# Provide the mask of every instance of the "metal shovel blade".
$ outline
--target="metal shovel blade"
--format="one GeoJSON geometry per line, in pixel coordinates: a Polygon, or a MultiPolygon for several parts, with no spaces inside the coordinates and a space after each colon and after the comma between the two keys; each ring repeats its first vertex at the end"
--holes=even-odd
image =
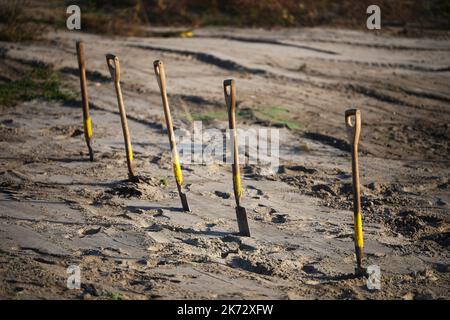
{"type": "Polygon", "coordinates": [[[366,277],[368,276],[367,271],[367,269],[362,267],[356,267],[355,270],[355,275],[358,277],[366,277]]]}
{"type": "Polygon", "coordinates": [[[92,145],[88,145],[88,146],[90,161],[94,161],[94,155],[93,150],[91,146],[92,145]]]}
{"type": "Polygon", "coordinates": [[[191,211],[187,200],[186,194],[180,192],[180,197],[183,209],[185,212],[189,212],[191,211]]]}
{"type": "Polygon", "coordinates": [[[238,206],[236,208],[236,213],[239,231],[240,235],[243,236],[250,237],[250,232],[247,219],[247,215],[246,210],[244,207],[238,206]]]}

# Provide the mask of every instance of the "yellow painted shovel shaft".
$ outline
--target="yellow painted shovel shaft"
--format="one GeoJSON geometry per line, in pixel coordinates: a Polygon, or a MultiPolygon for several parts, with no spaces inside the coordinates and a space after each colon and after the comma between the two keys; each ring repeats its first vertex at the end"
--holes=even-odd
{"type": "Polygon", "coordinates": [[[112,54],[106,54],[106,60],[112,79],[113,79],[116,93],[120,116],[125,145],[127,161],[128,170],[128,174],[130,178],[135,178],[135,167],[133,161],[133,154],[132,149],[130,132],[129,131],[126,113],[122,92],[120,84],[120,65],[119,58],[112,54]]]}
{"type": "Polygon", "coordinates": [[[84,129],[84,134],[85,138],[89,151],[91,161],[93,161],[92,141],[92,121],[90,116],[89,107],[89,100],[87,91],[86,68],[84,45],[80,40],[76,44],[76,48],[78,60],[79,69],[80,83],[82,98],[83,121],[84,129]]]}
{"type": "Polygon", "coordinates": [[[177,184],[181,186],[183,182],[183,180],[181,168],[179,161],[178,153],[176,151],[173,155],[173,166],[174,174],[177,184]]]}
{"type": "Polygon", "coordinates": [[[345,111],[345,123],[350,136],[352,151],[352,172],[354,212],[354,223],[355,243],[355,247],[358,269],[362,268],[363,247],[364,245],[362,225],[362,215],[360,189],[359,171],[358,150],[358,146],[361,129],[361,115],[359,110],[355,109],[350,109],[345,111]],[[354,117],[354,123],[352,123],[352,117],[354,117]]]}
{"type": "Polygon", "coordinates": [[[171,151],[172,149],[172,158],[174,174],[178,187],[182,185],[183,181],[182,173],[177,148],[170,109],[168,100],[166,84],[166,76],[163,62],[160,60],[155,60],[154,63],[154,69],[158,84],[159,88],[160,88],[165,117],[169,140],[171,151]]]}
{"type": "Polygon", "coordinates": [[[92,136],[92,124],[91,117],[88,117],[84,119],[84,131],[86,139],[87,140],[91,140],[92,136]]]}

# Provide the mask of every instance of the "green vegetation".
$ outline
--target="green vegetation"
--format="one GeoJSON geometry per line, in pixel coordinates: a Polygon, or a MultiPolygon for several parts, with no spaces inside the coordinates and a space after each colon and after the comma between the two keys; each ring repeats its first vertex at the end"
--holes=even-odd
{"type": "Polygon", "coordinates": [[[214,111],[214,112],[194,113],[191,116],[192,120],[195,121],[210,121],[214,120],[223,121],[228,119],[228,114],[224,111],[214,111]]]}
{"type": "Polygon", "coordinates": [[[17,80],[1,84],[0,85],[0,105],[7,106],[12,106],[22,101],[27,101],[35,99],[43,99],[48,101],[53,100],[69,101],[75,99],[75,94],[69,91],[62,89],[61,81],[57,73],[49,67],[45,66],[39,65],[24,74],[23,77],[17,80]]]}
{"type": "Polygon", "coordinates": [[[165,176],[161,178],[160,181],[160,185],[167,186],[168,184],[168,178],[169,177],[165,176]]]}
{"type": "MultiPolygon", "coordinates": [[[[267,125],[270,126],[286,127],[292,130],[300,129],[300,124],[291,118],[287,109],[279,106],[271,106],[269,107],[262,107],[251,109],[250,108],[238,109],[237,114],[237,120],[244,119],[254,121],[262,122],[267,125]]],[[[189,122],[196,121],[214,121],[212,120],[224,121],[228,120],[228,114],[224,111],[211,111],[207,112],[194,113],[190,114],[188,120],[189,122]]]]}
{"type": "Polygon", "coordinates": [[[122,294],[121,294],[117,292],[112,292],[110,296],[112,300],[123,300],[123,298],[122,294]]]}
{"type": "Polygon", "coordinates": [[[254,119],[267,123],[270,126],[284,126],[290,129],[295,130],[300,129],[300,126],[298,122],[290,118],[289,112],[284,108],[277,106],[272,106],[270,107],[266,107],[251,109],[243,109],[238,112],[238,116],[254,119]]]}

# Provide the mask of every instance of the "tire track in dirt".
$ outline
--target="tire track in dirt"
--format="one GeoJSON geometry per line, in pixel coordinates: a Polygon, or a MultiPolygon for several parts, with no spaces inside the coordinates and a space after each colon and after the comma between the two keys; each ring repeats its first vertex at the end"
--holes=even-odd
{"type": "Polygon", "coordinates": [[[201,36],[198,38],[219,39],[223,39],[242,42],[249,43],[258,43],[276,45],[281,46],[292,47],[310,51],[326,54],[333,55],[339,55],[339,53],[334,51],[321,49],[308,46],[291,43],[283,42],[273,39],[252,38],[231,36],[225,35],[219,36],[201,36]]]}
{"type": "Polygon", "coordinates": [[[275,73],[264,69],[247,67],[235,61],[227,59],[223,59],[211,54],[205,54],[205,53],[188,50],[182,50],[160,47],[145,45],[128,45],[131,47],[146,50],[160,51],[160,52],[176,54],[183,56],[188,56],[198,60],[200,62],[208,64],[229,71],[245,73],[251,74],[257,76],[262,76],[266,78],[270,78],[272,80],[280,80],[289,81],[300,84],[307,84],[317,88],[324,88],[323,84],[298,78],[286,76],[284,75],[275,73]]]}
{"type": "Polygon", "coordinates": [[[342,139],[335,137],[315,132],[304,132],[304,137],[310,140],[317,141],[323,144],[331,146],[342,151],[350,152],[351,148],[350,144],[346,141],[342,139]]]}
{"type": "Polygon", "coordinates": [[[309,80],[287,76],[282,74],[275,73],[264,69],[247,67],[235,61],[227,59],[223,59],[211,54],[205,54],[205,53],[188,50],[182,50],[160,47],[145,45],[128,45],[131,47],[140,49],[157,51],[191,57],[201,62],[229,71],[246,73],[257,76],[262,76],[268,79],[275,80],[288,81],[299,84],[306,84],[317,88],[324,89],[330,83],[320,83],[309,80]]]}
{"type": "Polygon", "coordinates": [[[436,110],[435,106],[422,105],[418,105],[410,103],[395,97],[386,94],[374,89],[368,88],[364,86],[356,84],[347,84],[343,86],[346,89],[354,92],[377,100],[382,102],[387,103],[403,106],[426,111],[433,113],[442,114],[450,114],[450,110],[436,110]]]}
{"type": "Polygon", "coordinates": [[[129,45],[131,47],[148,50],[158,51],[166,53],[171,53],[180,55],[193,57],[199,61],[219,67],[219,68],[231,71],[243,72],[252,74],[261,75],[267,74],[267,71],[262,69],[256,68],[252,68],[244,66],[234,61],[220,58],[214,55],[205,53],[187,50],[181,50],[159,47],[152,46],[148,45],[129,45]]]}
{"type": "MultiPolygon", "coordinates": [[[[309,85],[323,89],[334,89],[338,91],[342,91],[342,85],[338,84],[323,84],[315,82],[287,76],[274,73],[263,69],[247,67],[235,61],[223,59],[211,54],[207,54],[188,50],[181,50],[159,47],[145,45],[130,45],[133,47],[144,49],[172,53],[186,56],[190,56],[201,62],[213,65],[229,71],[242,72],[274,78],[274,79],[290,81],[297,83],[306,83],[309,85]]],[[[356,84],[350,84],[344,84],[344,89],[352,91],[385,103],[389,103],[402,106],[411,107],[416,109],[425,110],[436,113],[446,113],[450,114],[450,111],[439,110],[435,110],[435,107],[422,105],[416,105],[366,87],[356,84]]],[[[421,93],[410,91],[412,95],[421,95],[424,97],[438,99],[446,101],[447,98],[441,96],[437,96],[433,94],[421,93]]],[[[402,89],[406,94],[408,90],[402,89]]]]}
{"type": "Polygon", "coordinates": [[[445,102],[450,104],[450,98],[432,93],[420,91],[421,92],[417,91],[411,90],[400,87],[396,87],[396,89],[401,91],[405,93],[406,94],[411,95],[422,98],[439,101],[441,102],[445,102]]]}
{"type": "MultiPolygon", "coordinates": [[[[277,74],[266,70],[250,68],[231,60],[225,60],[210,54],[198,53],[194,51],[155,47],[156,46],[136,46],[137,48],[149,50],[155,50],[199,58],[199,61],[205,63],[219,67],[230,71],[245,72],[265,77],[269,77],[273,80],[283,80],[298,83],[306,84],[323,89],[329,89],[337,91],[341,93],[349,90],[361,95],[371,98],[386,104],[404,106],[428,112],[440,114],[445,113],[450,114],[445,110],[437,110],[432,106],[414,104],[371,88],[357,84],[323,84],[311,82],[306,82],[305,80],[277,74]]],[[[315,132],[309,132],[303,135],[303,137],[310,140],[318,142],[322,144],[331,146],[343,151],[348,151],[348,144],[343,140],[332,136],[319,134],[315,132]]],[[[200,103],[202,104],[207,103],[216,106],[217,102],[209,101],[201,97],[184,97],[180,95],[181,100],[187,100],[195,104],[200,103]]],[[[435,98],[441,101],[447,98],[426,93],[419,94],[420,95],[435,98]]],[[[146,122],[132,116],[130,119],[140,121],[146,125],[146,122]]],[[[400,88],[399,91],[407,91],[400,88]]]]}
{"type": "Polygon", "coordinates": [[[339,44],[347,45],[351,46],[371,48],[378,49],[397,50],[410,51],[450,51],[450,48],[430,48],[410,46],[393,45],[389,45],[370,43],[366,43],[347,41],[343,41],[327,39],[318,39],[310,38],[309,41],[322,43],[339,44]]]}
{"type": "MultiPolygon", "coordinates": [[[[111,78],[107,76],[105,76],[99,72],[97,71],[86,70],[86,76],[87,80],[95,82],[104,83],[106,83],[111,82],[111,78]]],[[[59,70],[60,73],[72,75],[77,77],[79,76],[79,72],[78,68],[66,67],[64,67],[60,69],[59,70]]]]}
{"type": "MultiPolygon", "coordinates": [[[[413,105],[407,102],[359,85],[353,88],[353,85],[349,85],[348,88],[358,93],[375,99],[379,101],[405,106],[410,106],[419,109],[423,109],[425,107],[413,105]]],[[[343,151],[348,151],[348,147],[343,139],[342,140],[333,136],[327,136],[314,132],[307,132],[303,136],[307,139],[331,146],[343,151]]],[[[127,117],[132,121],[140,123],[160,132],[164,129],[160,121],[150,121],[134,115],[131,111],[127,117]]],[[[177,98],[188,101],[195,104],[209,104],[215,106],[217,105],[217,101],[210,101],[200,96],[176,95],[177,98]]],[[[101,107],[97,104],[91,103],[91,108],[117,115],[120,114],[116,111],[111,110],[101,107]]],[[[431,97],[445,102],[447,98],[438,96],[424,92],[416,95],[427,97],[431,97]]],[[[27,65],[42,65],[42,62],[34,60],[33,61],[23,60],[18,61],[27,65]]],[[[76,76],[76,69],[64,68],[59,70],[61,72],[76,76]]],[[[67,102],[65,106],[79,106],[80,101],[67,102]]],[[[325,85],[327,87],[341,92],[341,86],[325,85]]],[[[284,77],[291,81],[298,81],[303,82],[303,80],[288,77],[284,77]]],[[[230,68],[239,64],[235,63],[231,65],[226,63],[225,67],[230,68]]],[[[91,74],[94,80],[98,78],[97,72],[91,74]]],[[[110,81],[107,77],[102,76],[100,81],[110,81]]],[[[244,67],[243,69],[248,71],[252,69],[244,67]]],[[[277,75],[274,75],[275,78],[281,78],[277,75]]],[[[430,110],[433,112],[439,112],[436,110],[430,110]]]]}
{"type": "Polygon", "coordinates": [[[442,73],[450,71],[450,66],[445,66],[436,68],[430,67],[411,64],[397,63],[376,62],[370,61],[343,60],[337,59],[330,59],[315,57],[312,59],[319,61],[340,64],[344,63],[361,66],[368,67],[378,68],[393,69],[402,69],[410,71],[420,72],[435,73],[442,73]]]}

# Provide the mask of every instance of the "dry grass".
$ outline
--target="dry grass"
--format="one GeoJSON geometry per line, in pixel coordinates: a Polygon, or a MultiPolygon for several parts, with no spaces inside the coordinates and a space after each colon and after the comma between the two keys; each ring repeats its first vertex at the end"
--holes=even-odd
{"type": "Polygon", "coordinates": [[[29,4],[28,1],[22,0],[4,0],[0,2],[0,41],[16,41],[33,40],[38,38],[45,32],[46,26],[36,21],[26,10],[29,4]]]}
{"type": "Polygon", "coordinates": [[[145,21],[145,17],[142,14],[141,1],[128,0],[122,1],[98,1],[93,0],[89,1],[82,1],[80,5],[82,9],[82,30],[88,32],[115,35],[134,36],[144,36],[145,33],[141,27],[145,21]]]}
{"type": "MultiPolygon", "coordinates": [[[[82,0],[75,2],[80,6],[82,13],[82,32],[127,36],[182,36],[189,33],[175,32],[155,33],[150,32],[148,26],[161,26],[180,27],[189,29],[202,26],[272,27],[334,26],[364,29],[367,17],[365,8],[373,2],[369,0],[263,0],[113,0],[109,1],[91,0],[82,0]]],[[[65,28],[65,8],[74,2],[67,0],[38,1],[34,0],[5,0],[0,2],[0,40],[17,41],[34,39],[42,33],[42,23],[57,28],[65,28]],[[38,10],[44,18],[36,18],[38,10]],[[29,1],[32,6],[26,6],[29,1]]],[[[400,27],[403,36],[421,36],[428,29],[450,29],[450,2],[446,0],[378,0],[377,4],[381,7],[382,15],[383,32],[390,33],[388,26],[400,27]]]]}
{"type": "MultiPolygon", "coordinates": [[[[320,25],[365,26],[366,16],[366,8],[374,2],[370,0],[342,0],[338,1],[328,0],[232,0],[128,0],[126,1],[111,1],[108,5],[104,5],[102,1],[89,1],[89,3],[95,3],[95,7],[101,10],[115,8],[133,8],[135,21],[156,25],[185,26],[222,25],[267,27],[280,26],[315,26],[320,25]]],[[[381,7],[384,25],[411,25],[423,27],[450,28],[450,2],[446,0],[379,0],[375,2],[381,7]]]]}

